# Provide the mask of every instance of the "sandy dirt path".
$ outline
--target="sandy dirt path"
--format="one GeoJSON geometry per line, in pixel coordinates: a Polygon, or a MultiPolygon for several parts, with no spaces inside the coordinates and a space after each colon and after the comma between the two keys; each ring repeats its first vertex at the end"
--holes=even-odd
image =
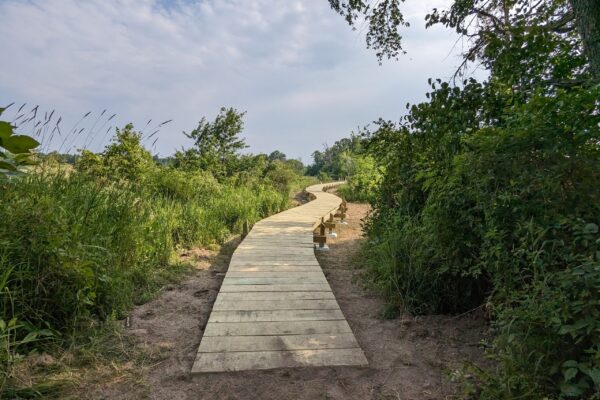
{"type": "Polygon", "coordinates": [[[441,316],[414,317],[404,316],[389,321],[379,318],[384,303],[380,296],[363,289],[356,278],[359,273],[356,254],[362,241],[361,220],[368,212],[368,205],[349,204],[349,224],[340,229],[338,238],[330,243],[331,251],[317,255],[340,306],[368,359],[369,367],[317,367],[191,375],[190,371],[202,334],[232,253],[239,240],[234,240],[225,245],[218,254],[202,250],[191,251],[186,256],[195,262],[196,269],[185,281],[167,288],[157,299],[134,309],[129,318],[127,334],[135,339],[136,346],[152,355],[136,372],[114,380],[91,384],[82,382],[78,397],[92,399],[163,399],[167,400],[208,399],[398,399],[408,400],[447,399],[458,389],[448,379],[448,374],[465,360],[477,362],[483,358],[478,343],[488,330],[484,321],[478,314],[459,317],[441,316]]]}

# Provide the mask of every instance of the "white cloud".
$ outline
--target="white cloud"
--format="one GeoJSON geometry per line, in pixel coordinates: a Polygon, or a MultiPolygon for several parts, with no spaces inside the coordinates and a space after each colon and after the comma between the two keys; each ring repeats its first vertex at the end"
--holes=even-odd
{"type": "Polygon", "coordinates": [[[0,65],[0,104],[12,101],[40,104],[42,108],[55,108],[68,121],[74,122],[87,111],[100,112],[104,107],[119,114],[119,125],[131,121],[142,127],[150,117],[156,120],[174,119],[173,123],[161,131],[156,149],[165,155],[187,143],[180,131],[192,129],[203,115],[212,118],[221,106],[231,106],[248,111],[246,136],[253,152],[279,150],[308,161],[308,155],[325,142],[331,143],[357,127],[380,117],[396,119],[403,113],[405,102],[423,99],[428,76],[449,76],[457,62],[453,56],[447,57],[455,37],[450,32],[439,29],[424,31],[422,18],[427,10],[448,0],[407,2],[405,11],[413,26],[405,33],[408,55],[379,67],[373,53],[365,49],[363,36],[352,30],[329,7],[327,0],[197,0],[5,0],[0,3],[0,52],[3,56],[0,65]]]}

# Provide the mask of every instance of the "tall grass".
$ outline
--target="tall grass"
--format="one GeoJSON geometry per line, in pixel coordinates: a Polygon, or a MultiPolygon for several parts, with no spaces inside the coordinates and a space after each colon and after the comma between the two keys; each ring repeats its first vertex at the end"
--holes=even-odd
{"type": "Polygon", "coordinates": [[[164,284],[164,280],[182,271],[175,264],[177,249],[223,243],[232,235],[240,232],[245,221],[251,223],[288,207],[289,197],[267,184],[241,184],[227,181],[219,183],[210,176],[201,172],[187,172],[161,167],[151,171],[142,183],[125,180],[107,181],[76,170],[67,173],[64,169],[42,168],[28,175],[0,180],[0,307],[0,362],[1,382],[11,379],[10,367],[18,357],[36,347],[33,342],[21,343],[32,334],[38,339],[51,337],[56,342],[67,344],[78,336],[90,322],[122,317],[132,305],[144,301],[164,284]],[[20,349],[13,347],[20,342],[20,349]]]}

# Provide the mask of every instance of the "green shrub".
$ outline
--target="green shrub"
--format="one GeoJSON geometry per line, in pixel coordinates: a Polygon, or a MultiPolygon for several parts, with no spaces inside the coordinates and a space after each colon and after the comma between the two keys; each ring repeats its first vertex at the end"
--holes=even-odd
{"type": "Polygon", "coordinates": [[[460,91],[436,93],[446,98],[439,104],[451,104],[461,109],[464,115],[454,121],[445,115],[429,130],[437,116],[437,100],[413,110],[412,118],[421,130],[418,135],[402,128],[393,134],[386,125],[373,140],[373,146],[381,146],[380,159],[387,157],[384,178],[374,205],[375,210],[367,225],[369,245],[366,251],[371,281],[386,293],[392,306],[416,313],[460,313],[486,304],[498,333],[489,352],[498,367],[493,373],[480,371],[481,386],[476,395],[486,399],[509,398],[539,399],[547,395],[565,398],[592,398],[600,389],[600,351],[598,284],[600,277],[600,154],[597,105],[600,88],[583,88],[533,96],[524,104],[512,106],[502,126],[478,128],[467,116],[472,114],[465,100],[481,88],[473,87],[460,91]]]}
{"type": "Polygon", "coordinates": [[[166,197],[183,201],[194,200],[205,200],[220,195],[221,186],[213,176],[213,175],[205,171],[190,171],[167,167],[157,168],[151,173],[149,184],[153,192],[166,197]]]}
{"type": "Polygon", "coordinates": [[[376,197],[382,178],[382,167],[377,165],[373,157],[368,155],[354,155],[351,159],[349,163],[347,183],[337,188],[338,192],[342,197],[348,201],[365,202],[374,201],[376,197]]]}
{"type": "Polygon", "coordinates": [[[271,184],[279,190],[282,194],[289,195],[292,190],[294,183],[298,176],[296,171],[290,166],[284,162],[279,160],[273,160],[266,170],[265,176],[271,184]]]}
{"type": "Polygon", "coordinates": [[[126,187],[100,185],[76,173],[68,177],[61,175],[30,175],[22,179],[5,182],[0,197],[2,219],[7,222],[0,227],[0,250],[14,267],[9,284],[13,298],[15,315],[27,316],[28,322],[38,325],[46,324],[57,329],[68,328],[80,318],[93,314],[104,318],[115,310],[120,313],[132,304],[139,281],[152,278],[142,270],[153,264],[164,266],[170,259],[172,250],[168,228],[153,204],[126,187]]]}

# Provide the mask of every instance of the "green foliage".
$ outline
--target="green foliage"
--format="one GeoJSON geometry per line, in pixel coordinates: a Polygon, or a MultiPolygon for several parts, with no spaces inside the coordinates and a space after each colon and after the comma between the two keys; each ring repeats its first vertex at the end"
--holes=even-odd
{"type": "MultiPolygon", "coordinates": [[[[0,121],[0,149],[5,149],[0,151],[0,172],[7,171],[17,172],[19,166],[33,164],[32,150],[39,146],[39,142],[27,135],[19,135],[14,132],[15,127],[11,123],[4,121],[0,121]]],[[[0,117],[2,114],[6,108],[0,108],[0,117]]]]}
{"type": "Polygon", "coordinates": [[[338,187],[338,193],[343,196],[346,200],[364,202],[374,200],[382,177],[383,166],[377,163],[372,155],[366,153],[364,136],[368,134],[363,132],[363,135],[351,134],[350,138],[344,138],[336,142],[330,147],[326,147],[324,151],[314,151],[313,156],[313,164],[307,168],[307,173],[317,177],[320,182],[327,182],[345,179],[348,184],[338,187]]]}
{"type": "Polygon", "coordinates": [[[227,109],[223,107],[213,122],[209,122],[203,117],[196,128],[185,135],[194,141],[194,148],[176,154],[176,164],[181,167],[192,169],[201,169],[210,172],[217,177],[228,176],[232,173],[232,165],[237,158],[238,152],[247,147],[244,140],[237,137],[243,131],[243,117],[246,112],[239,112],[232,108],[227,109]]]}
{"type": "Polygon", "coordinates": [[[355,156],[347,155],[348,161],[348,167],[347,183],[337,188],[339,194],[348,201],[363,202],[375,201],[380,183],[383,177],[383,168],[377,165],[374,158],[368,155],[357,155],[355,156]]]}
{"type": "Polygon", "coordinates": [[[149,151],[142,147],[141,142],[142,135],[134,131],[132,124],[128,124],[121,130],[117,128],[113,142],[107,146],[103,154],[103,163],[109,178],[112,176],[122,178],[131,181],[143,179],[147,176],[149,172],[155,168],[155,164],[149,151]]]}
{"type": "Polygon", "coordinates": [[[132,124],[127,124],[123,130],[117,128],[111,144],[107,145],[103,153],[99,154],[95,154],[87,150],[83,150],[76,162],[76,168],[81,171],[96,177],[112,180],[118,179],[130,181],[138,181],[146,179],[157,166],[155,164],[151,155],[141,144],[142,135],[134,130],[132,124]]]}
{"type": "Polygon", "coordinates": [[[278,150],[275,150],[268,155],[268,160],[271,162],[278,160],[279,161],[286,161],[286,155],[282,152],[278,150]]]}
{"type": "Polygon", "coordinates": [[[148,151],[141,144],[141,136],[128,124],[123,130],[117,129],[113,141],[99,155],[83,150],[73,169],[57,168],[56,160],[50,157],[30,174],[0,181],[0,268],[0,379],[9,383],[2,388],[6,393],[15,393],[11,367],[21,356],[51,340],[59,347],[77,341],[95,322],[124,317],[132,305],[146,301],[167,281],[186,270],[176,264],[176,252],[182,248],[219,245],[241,231],[245,222],[253,223],[290,205],[289,191],[299,179],[292,165],[281,161],[269,163],[265,155],[230,158],[230,163],[250,167],[246,172],[217,178],[211,172],[156,164],[148,151]]]}
{"type": "Polygon", "coordinates": [[[477,128],[477,119],[500,111],[471,96],[473,91],[490,91],[489,87],[468,85],[458,92],[442,85],[429,103],[413,107],[408,121],[415,134],[406,127],[395,130],[385,123],[371,141],[370,148],[387,164],[378,197],[373,203],[375,212],[368,224],[369,248],[366,253],[373,283],[387,293],[391,303],[417,313],[462,312],[486,303],[492,313],[498,333],[490,354],[498,363],[498,370],[493,373],[480,371],[478,376],[486,383],[478,394],[487,399],[522,397],[534,399],[553,393],[569,397],[586,397],[600,388],[594,380],[599,367],[597,323],[600,306],[594,299],[600,277],[598,225],[600,221],[600,154],[597,105],[600,87],[558,90],[551,94],[536,93],[528,101],[505,110],[504,123],[495,127],[477,128]],[[436,121],[443,104],[449,105],[451,116],[436,121]],[[565,373],[565,365],[583,366],[565,373]]]}
{"type": "Polygon", "coordinates": [[[289,195],[292,189],[292,185],[296,180],[298,175],[295,169],[287,163],[280,160],[273,160],[267,168],[265,174],[266,179],[283,194],[289,195]]]}
{"type": "MultiPolygon", "coordinates": [[[[531,80],[553,84],[570,82],[572,76],[563,73],[584,68],[589,71],[588,77],[597,82],[600,78],[600,7],[596,0],[553,0],[533,2],[526,0],[454,0],[447,9],[434,9],[426,17],[426,27],[439,24],[456,31],[468,43],[459,72],[467,63],[478,61],[495,75],[501,73],[502,66],[513,66],[504,70],[511,78],[506,84],[526,89],[531,80]],[[585,43],[568,57],[554,57],[552,53],[561,53],[574,48],[573,44],[581,40],[585,43]],[[569,40],[565,46],[564,38],[569,40]]],[[[344,18],[355,29],[359,23],[361,31],[368,24],[366,35],[367,48],[374,48],[380,63],[384,57],[395,58],[403,52],[401,28],[410,26],[404,19],[401,7],[402,0],[384,0],[374,4],[361,0],[328,0],[331,7],[344,18]]]]}
{"type": "Polygon", "coordinates": [[[320,171],[317,176],[318,181],[322,183],[326,182],[330,182],[333,180],[326,172],[322,171],[320,171]]]}
{"type": "Polygon", "coordinates": [[[399,32],[400,27],[410,25],[405,20],[400,8],[400,3],[405,0],[385,0],[374,3],[361,0],[329,0],[330,6],[338,13],[343,16],[350,26],[356,29],[356,22],[360,20],[361,13],[364,17],[364,19],[368,24],[368,29],[366,35],[366,41],[367,47],[376,50],[377,57],[381,61],[383,57],[392,58],[397,58],[400,53],[404,53],[401,42],[402,38],[399,32]]]}
{"type": "Polygon", "coordinates": [[[329,178],[319,180],[324,181],[335,179],[340,179],[344,178],[349,174],[349,170],[352,166],[350,159],[352,155],[361,153],[363,149],[362,142],[362,138],[358,135],[352,134],[350,138],[344,138],[337,141],[330,147],[326,147],[323,152],[319,151],[313,152],[313,164],[307,168],[307,174],[313,176],[318,176],[322,173],[329,178]]]}
{"type": "Polygon", "coordinates": [[[492,399],[505,394],[517,395],[531,391],[539,393],[546,392],[550,388],[568,398],[580,398],[600,391],[600,341],[598,337],[600,325],[600,237],[597,224],[576,221],[565,221],[546,232],[534,232],[542,237],[529,251],[529,257],[533,258],[540,267],[563,265],[564,269],[553,271],[536,271],[538,276],[512,299],[512,307],[500,307],[496,324],[499,334],[494,343],[495,350],[494,357],[504,368],[497,376],[486,379],[492,384],[485,388],[481,397],[492,399]]]}
{"type": "Polygon", "coordinates": [[[221,196],[221,186],[211,173],[204,171],[193,171],[183,170],[171,167],[152,169],[152,174],[148,177],[149,181],[148,184],[151,191],[166,198],[175,199],[183,201],[195,201],[202,202],[207,201],[213,197],[221,196]]]}
{"type": "Polygon", "coordinates": [[[18,277],[11,293],[22,292],[15,299],[15,314],[31,316],[29,322],[39,325],[43,322],[60,329],[76,324],[79,317],[97,316],[103,318],[115,312],[120,315],[144,292],[152,289],[153,271],[168,267],[175,248],[221,243],[233,233],[240,232],[243,221],[254,222],[285,207],[288,201],[287,193],[281,195],[275,187],[261,184],[240,186],[232,182],[219,183],[207,172],[193,172],[155,166],[149,154],[139,146],[138,136],[129,127],[117,133],[117,139],[100,155],[84,153],[77,165],[77,170],[68,175],[52,172],[38,173],[20,180],[5,183],[0,200],[6,223],[0,227],[0,237],[8,239],[0,243],[0,250],[13,267],[11,277],[18,277]]]}
{"type": "MultiPolygon", "coordinates": [[[[374,210],[366,225],[369,242],[365,252],[371,282],[387,295],[392,309],[403,309],[416,313],[457,313],[486,306],[497,334],[490,344],[487,354],[496,362],[487,370],[472,367],[476,380],[467,392],[470,397],[483,399],[598,398],[600,369],[599,299],[600,277],[600,201],[600,88],[591,77],[586,52],[576,31],[569,1],[562,0],[549,2],[456,0],[448,10],[434,10],[427,18],[429,25],[442,24],[472,39],[464,62],[477,61],[491,73],[487,81],[464,80],[460,85],[430,79],[429,101],[407,107],[409,113],[399,125],[379,120],[377,131],[364,145],[382,169],[384,175],[371,200],[374,210]]],[[[352,10],[365,14],[359,2],[341,2],[352,10]]]]}

